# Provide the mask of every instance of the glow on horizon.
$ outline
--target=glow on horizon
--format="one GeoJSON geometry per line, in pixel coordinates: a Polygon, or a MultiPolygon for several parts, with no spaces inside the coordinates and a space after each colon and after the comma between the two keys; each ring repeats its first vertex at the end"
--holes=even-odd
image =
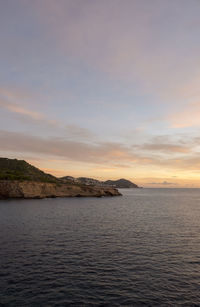
{"type": "Polygon", "coordinates": [[[57,176],[71,175],[76,177],[85,176],[99,179],[126,178],[142,186],[151,187],[200,187],[200,136],[199,132],[200,120],[199,58],[200,50],[200,2],[195,0],[188,1],[184,0],[165,1],[155,0],[103,0],[99,1],[87,0],[59,0],[13,1],[0,1],[0,39],[1,43],[0,58],[0,156],[5,157],[24,159],[36,166],[57,176]]]}

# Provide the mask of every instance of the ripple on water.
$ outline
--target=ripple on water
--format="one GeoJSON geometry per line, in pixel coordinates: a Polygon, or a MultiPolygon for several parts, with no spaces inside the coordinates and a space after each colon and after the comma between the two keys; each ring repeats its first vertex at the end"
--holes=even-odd
{"type": "Polygon", "coordinates": [[[0,280],[0,305],[7,306],[113,306],[200,306],[200,201],[200,190],[168,189],[123,190],[124,196],[119,198],[86,199],[61,199],[0,201],[0,257],[1,261],[0,280]]]}

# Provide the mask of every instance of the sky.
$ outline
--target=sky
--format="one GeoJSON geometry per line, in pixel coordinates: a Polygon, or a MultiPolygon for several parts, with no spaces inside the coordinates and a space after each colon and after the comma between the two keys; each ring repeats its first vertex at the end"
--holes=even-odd
{"type": "Polygon", "coordinates": [[[0,0],[0,157],[23,159],[47,172],[59,177],[69,175],[76,177],[82,176],[95,178],[100,180],[125,178],[145,187],[200,187],[200,0],[36,0],[0,0]]]}

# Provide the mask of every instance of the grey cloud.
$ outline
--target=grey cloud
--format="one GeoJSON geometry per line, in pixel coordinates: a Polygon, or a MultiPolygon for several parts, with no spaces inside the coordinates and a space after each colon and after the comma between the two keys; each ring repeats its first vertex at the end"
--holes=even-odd
{"type": "Polygon", "coordinates": [[[164,181],[162,182],[152,182],[147,184],[158,185],[177,185],[177,183],[170,182],[164,181]]]}
{"type": "Polygon", "coordinates": [[[178,145],[173,144],[155,143],[147,143],[143,145],[142,144],[141,149],[146,150],[155,151],[159,151],[167,153],[187,153],[191,152],[191,147],[181,145],[177,144],[178,145]]]}
{"type": "Polygon", "coordinates": [[[168,158],[157,155],[146,155],[137,149],[133,150],[133,148],[124,146],[123,144],[111,142],[83,142],[71,140],[62,137],[55,137],[43,138],[38,136],[34,136],[18,132],[12,132],[0,130],[0,151],[5,152],[20,153],[43,156],[52,157],[64,158],[76,161],[106,165],[117,167],[125,166],[134,167],[134,165],[140,166],[145,165],[150,165],[155,167],[173,169],[199,171],[200,167],[200,158],[198,153],[190,153],[190,155],[173,158],[168,158]]]}
{"type": "Polygon", "coordinates": [[[81,127],[77,126],[79,125],[70,124],[65,127],[67,132],[72,137],[80,137],[82,139],[89,139],[94,138],[95,134],[88,129],[81,127]]]}
{"type": "Polygon", "coordinates": [[[155,152],[159,152],[167,154],[173,153],[173,154],[177,153],[178,154],[187,154],[192,152],[193,148],[194,146],[195,148],[195,142],[191,138],[187,138],[186,135],[178,135],[174,136],[166,135],[162,135],[164,136],[159,136],[153,137],[150,141],[138,146],[141,149],[147,151],[155,152]]]}
{"type": "Polygon", "coordinates": [[[104,143],[90,144],[81,142],[77,142],[68,140],[61,138],[44,138],[33,136],[28,135],[23,133],[3,131],[0,131],[0,137],[1,151],[24,152],[28,153],[41,154],[52,156],[63,157],[73,160],[81,161],[85,162],[102,163],[117,161],[121,159],[129,160],[134,159],[133,155],[129,151],[128,149],[124,147],[120,144],[112,143],[104,143]]]}

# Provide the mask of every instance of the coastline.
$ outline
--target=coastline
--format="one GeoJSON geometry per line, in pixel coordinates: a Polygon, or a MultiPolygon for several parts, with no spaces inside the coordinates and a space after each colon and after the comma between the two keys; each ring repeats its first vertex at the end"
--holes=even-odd
{"type": "Polygon", "coordinates": [[[32,181],[18,181],[0,180],[0,199],[17,198],[32,199],[34,198],[39,199],[44,198],[67,197],[94,197],[119,196],[123,195],[115,188],[111,187],[102,187],[94,186],[78,185],[59,183],[61,184],[55,183],[48,183],[32,181]]]}

